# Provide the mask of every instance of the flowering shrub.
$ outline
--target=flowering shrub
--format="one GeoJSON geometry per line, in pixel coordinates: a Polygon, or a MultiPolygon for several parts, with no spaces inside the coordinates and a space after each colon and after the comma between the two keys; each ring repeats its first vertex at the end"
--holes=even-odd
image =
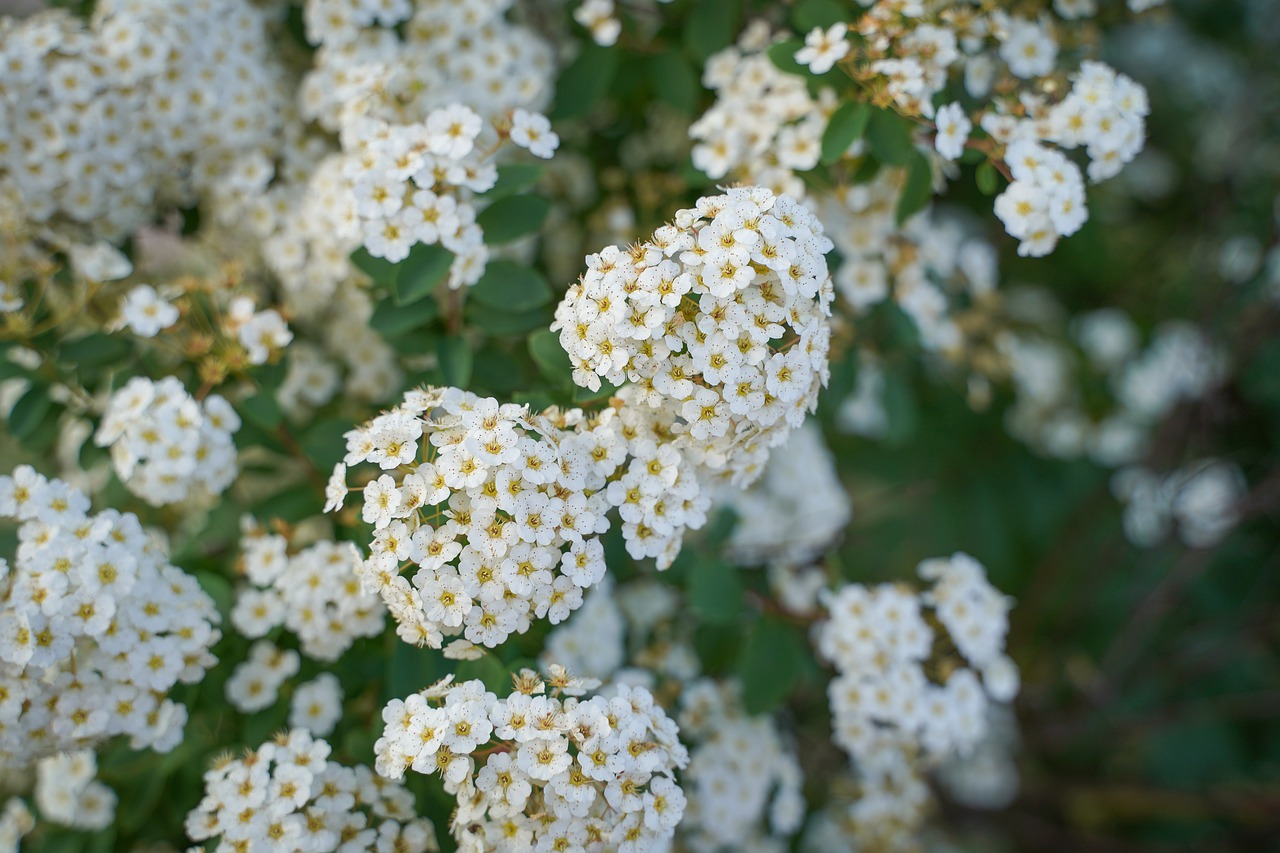
{"type": "Polygon", "coordinates": [[[14,0],[0,19],[0,851],[696,851],[1136,848],[1184,838],[1209,849],[1256,849],[1278,833],[1274,772],[1280,344],[1276,67],[1280,22],[1265,0],[857,0],[14,0]]]}

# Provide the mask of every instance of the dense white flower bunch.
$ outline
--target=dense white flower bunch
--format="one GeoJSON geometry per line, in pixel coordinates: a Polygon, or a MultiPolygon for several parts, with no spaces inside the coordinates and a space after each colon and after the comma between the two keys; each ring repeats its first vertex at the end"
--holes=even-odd
{"type": "Polygon", "coordinates": [[[780,71],[765,51],[771,39],[767,24],[757,21],[748,26],[736,44],[709,57],[702,78],[703,85],[713,91],[717,98],[709,110],[688,128],[689,136],[696,141],[692,151],[693,165],[716,181],[727,176],[799,198],[805,194],[805,185],[796,173],[815,168],[819,163],[822,136],[829,116],[836,106],[834,90],[824,87],[815,101],[801,76],[780,71]]]}
{"type": "Polygon", "coordinates": [[[734,682],[719,683],[703,678],[687,685],[681,693],[679,721],[682,735],[692,744],[688,768],[682,776],[688,788],[688,808],[680,829],[681,841],[694,851],[767,850],[766,840],[781,844],[801,827],[806,808],[802,792],[802,771],[793,750],[785,744],[772,718],[748,716],[742,709],[739,686],[734,682]]]}
{"type": "Polygon", "coordinates": [[[175,376],[155,381],[138,375],[112,394],[94,438],[96,445],[109,448],[116,473],[129,490],[154,506],[180,502],[190,497],[218,495],[228,488],[237,475],[236,452],[232,436],[240,428],[240,419],[231,406],[219,395],[210,395],[200,402],[193,398],[175,376]]]}
{"type": "Polygon", "coordinates": [[[231,705],[242,713],[248,714],[270,707],[276,703],[281,688],[287,680],[298,673],[300,666],[300,656],[296,651],[279,648],[267,640],[259,640],[251,646],[248,658],[236,666],[224,686],[226,698],[231,705]]]}
{"type": "Polygon", "coordinates": [[[277,535],[264,535],[254,530],[242,542],[242,568],[249,584],[240,590],[229,618],[239,634],[256,640],[281,625],[297,636],[302,653],[315,660],[329,662],[336,660],[359,638],[380,635],[385,624],[385,610],[379,597],[362,589],[357,571],[364,561],[355,546],[348,542],[319,541],[291,555],[285,537],[277,535]]]}
{"type": "Polygon", "coordinates": [[[73,828],[92,831],[104,829],[112,823],[115,817],[117,798],[113,790],[96,779],[97,767],[95,752],[89,750],[62,753],[43,758],[37,764],[34,797],[42,818],[73,828]]]}
{"type": "Polygon", "coordinates": [[[528,669],[515,676],[516,692],[501,700],[480,682],[444,683],[388,704],[382,713],[386,726],[375,747],[378,773],[399,780],[408,769],[425,774],[442,773],[447,791],[458,798],[450,830],[462,850],[563,850],[582,849],[651,850],[672,837],[685,809],[685,797],[673,774],[688,763],[688,754],[679,741],[677,727],[645,688],[618,685],[610,697],[579,698],[587,687],[559,667],[551,667],[546,681],[528,669]]]}
{"type": "Polygon", "coordinates": [[[1087,218],[1084,182],[1079,167],[1060,152],[1042,144],[1050,141],[1065,149],[1084,147],[1089,160],[1087,177],[1095,183],[1114,176],[1141,151],[1145,138],[1145,117],[1149,111],[1146,90],[1131,79],[1098,62],[1083,62],[1068,96],[1060,102],[1013,123],[1000,115],[983,125],[995,139],[1009,144],[1004,156],[1014,180],[995,200],[995,211],[1010,235],[1020,239],[1019,255],[1043,256],[1051,252],[1060,237],[1076,233],[1087,218]]]}
{"type": "MultiPolygon", "coordinates": [[[[487,256],[477,225],[475,194],[493,185],[494,159],[505,140],[549,158],[558,140],[540,111],[550,100],[554,67],[552,47],[532,29],[505,20],[512,1],[459,4],[442,0],[357,4],[341,0],[308,0],[303,9],[307,38],[319,47],[297,93],[300,115],[339,137],[339,148],[299,128],[288,151],[296,162],[291,179],[271,187],[256,203],[252,229],[262,243],[264,260],[285,285],[292,307],[305,314],[323,313],[335,295],[363,278],[349,262],[349,254],[363,243],[375,255],[401,259],[413,243],[441,244],[457,254],[449,281],[454,288],[477,281],[487,256]]],[[[362,349],[376,350],[381,341],[341,312],[329,312],[343,332],[334,337],[334,354],[344,354],[354,332],[362,349]]],[[[352,376],[353,389],[363,384],[352,376]]]]}
{"type": "Polygon", "coordinates": [[[259,6],[237,0],[174,3],[169,0],[112,0],[98,3],[89,24],[62,11],[41,13],[21,20],[0,34],[0,63],[5,69],[5,84],[0,90],[0,184],[18,190],[22,216],[75,237],[121,239],[149,220],[158,205],[191,203],[196,193],[238,182],[261,186],[270,178],[270,169],[238,167],[246,158],[263,164],[274,149],[288,95],[282,65],[273,58],[270,14],[259,6]]]}
{"type": "Polygon", "coordinates": [[[898,586],[884,585],[872,588],[853,583],[823,597],[830,617],[817,628],[817,649],[839,671],[829,688],[836,742],[858,762],[873,761],[880,752],[919,753],[929,762],[967,751],[984,734],[988,701],[1009,702],[1017,692],[1017,668],[1003,652],[1010,601],[988,584],[983,567],[969,556],[959,552],[948,559],[926,560],[919,565],[920,576],[935,585],[920,595],[898,586]],[[961,658],[950,662],[945,682],[933,684],[924,669],[933,662],[935,633],[922,614],[929,607],[961,658]]]}
{"type": "MultiPolygon", "coordinates": [[[[1077,351],[1060,338],[1023,331],[1001,333],[996,342],[1006,359],[1017,400],[1006,416],[1006,425],[1013,436],[1050,455],[1067,458],[1085,455],[1102,465],[1113,466],[1135,461],[1144,450],[1151,430],[1179,403],[1201,397],[1221,382],[1226,370],[1226,355],[1192,324],[1171,320],[1157,327],[1145,349],[1141,345],[1141,335],[1127,314],[1115,309],[1104,309],[1076,317],[1071,331],[1077,351]],[[1087,381],[1102,382],[1112,403],[1109,409],[1100,413],[1087,410],[1081,385],[1087,381]]],[[[1036,300],[1017,310],[1033,320],[1044,311],[1036,300]]]]}
{"type": "Polygon", "coordinates": [[[812,212],[790,198],[758,187],[729,189],[724,195],[700,198],[695,209],[678,211],[673,225],[662,226],[651,239],[624,250],[612,247],[587,259],[588,271],[559,304],[553,326],[574,367],[574,382],[597,391],[602,377],[615,385],[633,382],[634,405],[647,405],[674,436],[668,445],[693,466],[729,476],[736,485],[746,485],[760,475],[769,448],[781,443],[816,405],[818,392],[828,379],[829,318],[833,295],[824,255],[832,246],[812,212]]]}
{"type": "Polygon", "coordinates": [[[0,563],[0,767],[22,767],[40,757],[87,748],[117,735],[128,734],[134,748],[172,749],[180,741],[187,710],[166,697],[175,684],[197,682],[215,661],[208,649],[219,639],[217,608],[192,577],[167,563],[163,549],[148,537],[135,516],[109,510],[90,516],[88,497],[59,480],[47,480],[26,465],[0,478],[0,516],[18,521],[18,547],[13,564],[0,563]]]}
{"type": "Polygon", "coordinates": [[[438,849],[435,828],[428,819],[414,816],[414,795],[402,786],[379,778],[365,766],[347,767],[329,759],[331,745],[305,731],[297,729],[281,734],[238,759],[222,758],[204,775],[205,796],[186,818],[186,833],[195,842],[219,838],[218,850],[300,850],[328,853],[339,850],[392,850],[419,853],[438,849]]]}
{"type": "Polygon", "coordinates": [[[835,470],[835,460],[816,425],[808,423],[794,433],[771,454],[764,475],[748,490],[722,490],[721,501],[737,515],[737,523],[725,546],[728,558],[740,565],[770,564],[789,568],[810,563],[835,542],[852,515],[852,506],[835,470]]]}
{"type": "Polygon", "coordinates": [[[986,733],[989,705],[1011,701],[1018,690],[1018,669],[1003,651],[1010,601],[988,584],[983,567],[968,555],[958,553],[947,559],[926,560],[919,565],[920,577],[933,582],[932,588],[918,594],[900,586],[849,584],[823,597],[830,616],[816,628],[816,645],[820,655],[833,663],[839,675],[828,686],[835,742],[852,757],[859,779],[860,793],[841,820],[868,843],[874,839],[891,849],[910,837],[922,819],[930,796],[921,774],[951,756],[969,754],[986,733]],[[924,617],[926,607],[956,651],[942,660],[935,655],[936,633],[924,617]],[[929,677],[937,671],[938,683],[929,677]]]}
{"type": "Polygon", "coordinates": [[[1123,520],[1126,535],[1132,543],[1141,547],[1150,547],[1165,538],[1175,526],[1182,543],[1193,548],[1206,548],[1216,544],[1236,525],[1238,518],[1237,505],[1246,493],[1248,485],[1238,465],[1223,460],[1209,459],[1195,462],[1163,476],[1140,465],[1135,465],[1120,469],[1113,476],[1111,484],[1113,492],[1125,505],[1123,520]]]}
{"type": "MultiPolygon", "coordinates": [[[[469,642],[492,647],[528,628],[532,619],[546,617],[555,625],[581,605],[583,591],[605,576],[604,552],[597,535],[607,530],[611,501],[605,484],[625,459],[628,449],[612,410],[588,422],[577,409],[562,415],[530,415],[526,407],[498,402],[455,389],[427,389],[411,392],[398,408],[347,434],[348,453],[330,481],[328,511],[339,508],[346,495],[346,466],[375,462],[384,473],[364,486],[362,517],[376,528],[370,556],[359,570],[365,589],[380,594],[397,622],[401,638],[439,648],[445,635],[462,633],[469,642]],[[406,563],[416,567],[411,581],[399,575],[406,563]]],[[[672,461],[654,448],[644,462],[655,462],[655,484],[669,484],[676,477],[672,461]]]]}
{"type": "Polygon", "coordinates": [[[552,46],[532,28],[506,20],[515,0],[486,0],[482,3],[459,4],[445,0],[400,0],[396,2],[352,3],[347,0],[306,0],[303,11],[308,40],[318,46],[314,69],[305,77],[300,94],[303,114],[330,130],[338,130],[352,102],[366,96],[366,82],[371,74],[383,77],[376,108],[386,120],[407,123],[419,121],[434,109],[462,101],[483,116],[493,118],[513,109],[539,110],[549,102],[553,89],[554,55],[552,46]]]}

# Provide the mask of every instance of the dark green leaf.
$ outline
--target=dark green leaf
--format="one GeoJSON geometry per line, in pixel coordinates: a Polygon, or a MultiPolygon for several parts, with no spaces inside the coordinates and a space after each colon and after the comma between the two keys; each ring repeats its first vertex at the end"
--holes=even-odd
{"type": "Polygon", "coordinates": [[[702,61],[730,44],[737,32],[741,8],[740,0],[704,0],[694,4],[683,30],[685,48],[695,60],[702,61]]]}
{"type": "Polygon", "coordinates": [[[895,213],[897,223],[900,225],[913,214],[924,208],[932,196],[932,169],[928,159],[917,151],[912,158],[908,167],[907,179],[900,194],[895,213]]]}
{"type": "Polygon", "coordinates": [[[9,431],[13,436],[21,441],[32,435],[45,419],[52,406],[52,401],[48,392],[48,387],[42,384],[33,384],[13,406],[9,415],[9,431]]]}
{"type": "Polygon", "coordinates": [[[650,74],[656,98],[669,104],[684,113],[692,113],[697,109],[701,88],[697,73],[682,52],[674,48],[671,48],[651,58],[650,63],[650,74]]]}
{"type": "Polygon", "coordinates": [[[304,483],[284,490],[260,502],[254,514],[257,518],[265,519],[278,518],[289,523],[296,523],[308,517],[320,514],[323,507],[323,496],[312,484],[304,483]]]}
{"type": "Polygon", "coordinates": [[[880,162],[888,165],[901,167],[906,166],[915,150],[911,137],[909,122],[891,110],[873,109],[866,132],[871,151],[880,162]]]}
{"type": "Polygon", "coordinates": [[[872,111],[868,103],[857,101],[848,101],[841,105],[831,117],[821,140],[821,163],[831,164],[840,159],[854,142],[861,137],[866,130],[872,111]]]}
{"type": "Polygon", "coordinates": [[[328,471],[342,459],[345,453],[346,442],[343,434],[352,428],[352,424],[344,420],[332,419],[324,419],[312,423],[300,436],[299,443],[310,460],[322,471],[328,471]]]}
{"type": "Polygon", "coordinates": [[[991,162],[987,161],[978,166],[975,173],[975,178],[976,184],[980,192],[987,196],[992,196],[997,192],[999,183],[999,173],[991,162]]]}
{"type": "Polygon", "coordinates": [[[532,163],[516,163],[499,166],[497,170],[498,175],[496,183],[487,191],[479,195],[484,198],[494,200],[525,191],[534,185],[541,178],[546,168],[540,164],[532,163]]]}
{"type": "Polygon", "coordinates": [[[350,259],[353,265],[367,275],[377,284],[388,287],[392,287],[396,279],[398,269],[397,265],[390,262],[383,258],[374,257],[362,246],[352,253],[350,259]]]}
{"type": "Polygon", "coordinates": [[[435,320],[439,314],[439,308],[434,300],[423,299],[406,306],[398,306],[392,298],[387,298],[377,305],[369,322],[371,327],[378,331],[385,337],[391,338],[425,326],[435,320]]]}
{"type": "Polygon", "coordinates": [[[800,75],[809,75],[807,67],[795,61],[795,53],[805,46],[803,41],[799,39],[792,39],[772,44],[767,52],[770,59],[777,68],[785,72],[800,75]]]}
{"type": "Polygon", "coordinates": [[[551,312],[547,307],[543,307],[516,313],[499,310],[476,302],[469,302],[464,310],[464,317],[467,326],[481,330],[492,336],[505,336],[526,334],[538,328],[545,328],[551,323],[551,312]]]}
{"type": "Polygon", "coordinates": [[[703,558],[695,561],[692,566],[688,582],[688,593],[691,606],[704,622],[715,624],[728,624],[740,616],[742,605],[742,587],[738,569],[719,559],[703,558]]]}
{"type": "Polygon", "coordinates": [[[489,653],[476,660],[463,661],[458,664],[457,669],[456,681],[460,683],[469,680],[480,679],[488,689],[496,693],[503,694],[510,692],[512,682],[511,675],[495,654],[489,653]]]}
{"type": "Polygon", "coordinates": [[[554,107],[550,115],[551,119],[558,120],[576,117],[587,113],[608,90],[617,70],[620,51],[591,44],[585,47],[582,52],[561,74],[557,83],[554,107]]]}
{"type": "Polygon", "coordinates": [[[454,258],[453,253],[439,244],[424,244],[420,243],[413,246],[407,258],[399,264],[399,269],[394,286],[396,302],[401,306],[412,304],[430,294],[447,275],[454,258]]]}
{"type": "Polygon", "coordinates": [[[553,382],[556,386],[567,388],[572,384],[572,365],[567,355],[560,345],[558,332],[543,330],[529,335],[527,341],[530,354],[542,375],[553,382]]]}
{"type": "Polygon", "coordinates": [[[743,703],[749,714],[761,714],[773,710],[790,692],[796,681],[804,654],[803,646],[795,631],[779,619],[769,616],[763,616],[756,621],[738,658],[737,671],[743,687],[743,703]]]}
{"type": "Polygon", "coordinates": [[[835,0],[801,0],[794,7],[790,17],[795,31],[803,35],[818,27],[827,29],[834,24],[848,21],[855,16],[847,3],[840,3],[835,0]]]}
{"type": "Polygon", "coordinates": [[[469,297],[480,303],[497,309],[516,313],[534,309],[552,302],[553,295],[550,285],[538,271],[522,264],[506,260],[494,260],[489,262],[480,280],[467,291],[469,297]]]}
{"type": "Polygon", "coordinates": [[[510,196],[497,201],[478,214],[477,222],[483,231],[485,242],[490,245],[505,243],[538,231],[544,222],[551,206],[550,201],[542,196],[525,194],[510,196]]]}
{"type": "Polygon", "coordinates": [[[473,362],[471,347],[463,337],[445,337],[439,343],[437,349],[441,370],[446,384],[457,388],[467,388],[470,383],[473,362]]]}
{"type": "Polygon", "coordinates": [[[265,430],[274,430],[282,421],[282,412],[273,394],[264,390],[240,402],[239,409],[247,420],[265,430]]]}
{"type": "Polygon", "coordinates": [[[98,333],[94,333],[65,343],[61,346],[59,360],[79,367],[104,365],[121,360],[130,354],[131,348],[127,339],[98,333]]]}

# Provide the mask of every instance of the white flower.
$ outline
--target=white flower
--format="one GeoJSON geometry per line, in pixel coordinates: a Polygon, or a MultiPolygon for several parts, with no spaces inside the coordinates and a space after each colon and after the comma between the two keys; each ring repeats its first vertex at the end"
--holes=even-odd
{"type": "Polygon", "coordinates": [[[850,47],[846,37],[849,27],[844,23],[836,23],[824,32],[821,27],[816,27],[805,36],[805,46],[796,52],[795,59],[797,63],[808,66],[813,74],[824,74],[848,53],[850,47]]]}
{"type": "Polygon", "coordinates": [[[536,156],[543,158],[551,158],[559,144],[559,136],[552,131],[549,120],[541,114],[518,109],[513,113],[510,137],[517,145],[527,149],[536,156]]]}
{"type": "Polygon", "coordinates": [[[155,289],[149,285],[138,285],[127,294],[121,306],[122,320],[133,332],[141,337],[153,337],[162,329],[169,327],[178,319],[179,313],[177,308],[158,295],[155,289]]]}
{"type": "Polygon", "coordinates": [[[954,102],[938,109],[935,118],[937,133],[935,139],[935,148],[944,159],[951,160],[959,159],[973,125],[959,103],[954,102]]]}

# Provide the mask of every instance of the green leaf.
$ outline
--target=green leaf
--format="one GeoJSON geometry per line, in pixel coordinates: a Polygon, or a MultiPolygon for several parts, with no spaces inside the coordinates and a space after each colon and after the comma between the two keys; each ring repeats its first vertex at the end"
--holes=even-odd
{"type": "Polygon", "coordinates": [[[525,265],[507,260],[495,260],[489,262],[480,280],[468,290],[468,296],[482,304],[498,309],[516,313],[530,310],[546,305],[553,300],[553,292],[547,280],[537,271],[525,265]]]}
{"type": "Polygon", "coordinates": [[[897,224],[900,225],[912,215],[922,209],[932,197],[932,169],[927,158],[917,152],[908,165],[907,179],[899,197],[895,213],[897,224]]]}
{"type": "Polygon", "coordinates": [[[397,276],[398,266],[384,259],[373,256],[362,246],[351,254],[350,259],[353,265],[367,275],[377,284],[389,287],[393,286],[397,276]]]}
{"type": "Polygon", "coordinates": [[[769,58],[778,69],[784,72],[803,76],[810,75],[808,68],[795,60],[795,54],[805,45],[802,39],[790,39],[771,45],[767,51],[769,58]]]}
{"type": "Polygon", "coordinates": [[[273,394],[264,390],[242,401],[239,407],[241,413],[252,423],[268,431],[273,430],[282,422],[282,412],[273,394]]]}
{"type": "Polygon", "coordinates": [[[744,705],[749,714],[762,714],[772,710],[785,699],[795,684],[804,655],[803,646],[795,631],[777,618],[765,615],[756,621],[738,658],[737,673],[742,684],[744,705]]]}
{"type": "Polygon", "coordinates": [[[801,0],[793,8],[791,19],[794,30],[803,35],[811,31],[816,27],[827,29],[834,24],[848,21],[855,16],[847,3],[842,4],[832,0],[801,0]]]}
{"type": "Polygon", "coordinates": [[[545,306],[521,312],[507,312],[475,302],[469,302],[464,309],[464,319],[467,326],[481,330],[489,335],[497,337],[526,334],[538,328],[545,328],[551,323],[551,312],[545,306]]]}
{"type": "Polygon", "coordinates": [[[130,355],[131,347],[127,339],[98,333],[93,333],[62,344],[60,348],[59,360],[80,367],[97,366],[121,360],[130,355]]]}
{"type": "Polygon", "coordinates": [[[473,362],[472,351],[467,341],[460,337],[447,337],[440,340],[437,350],[441,370],[446,384],[458,388],[467,388],[470,384],[473,362]]]}
{"type": "Polygon", "coordinates": [[[483,231],[485,242],[490,245],[505,243],[538,231],[542,226],[551,207],[550,201],[544,197],[530,194],[511,196],[498,200],[477,215],[477,222],[483,231]]]}
{"type": "Polygon", "coordinates": [[[664,101],[683,113],[693,113],[697,108],[701,90],[700,82],[696,71],[682,52],[675,48],[671,48],[652,57],[650,61],[650,74],[655,96],[659,100],[664,101]]]}
{"type": "Polygon", "coordinates": [[[741,8],[740,0],[703,0],[694,4],[691,13],[685,23],[683,33],[685,47],[692,58],[701,62],[730,44],[737,32],[741,8]]]}
{"type": "Polygon", "coordinates": [[[873,109],[866,102],[848,101],[841,105],[831,117],[821,140],[821,163],[830,165],[843,157],[853,143],[862,136],[866,129],[873,109]]]}
{"type": "Polygon", "coordinates": [[[16,438],[21,441],[31,436],[42,423],[51,410],[52,402],[48,392],[48,387],[42,384],[33,384],[13,406],[9,415],[9,432],[16,438]]]}
{"type": "Polygon", "coordinates": [[[424,244],[420,243],[413,246],[408,256],[399,265],[399,271],[394,284],[395,298],[398,305],[402,306],[414,303],[431,293],[447,275],[454,258],[454,254],[439,244],[424,244]]]}
{"type": "Polygon", "coordinates": [[[988,196],[994,195],[999,187],[999,173],[990,161],[985,161],[977,167],[975,174],[976,185],[982,194],[988,196]]]}
{"type": "Polygon", "coordinates": [[[559,333],[543,329],[528,336],[527,343],[530,354],[542,375],[553,382],[556,386],[566,388],[572,385],[572,364],[559,342],[559,333]]]}
{"type": "Polygon", "coordinates": [[[312,462],[322,471],[327,472],[344,457],[346,444],[344,433],[351,429],[352,424],[346,420],[334,419],[324,419],[312,423],[302,434],[299,439],[299,444],[312,462]]]}
{"type": "Polygon", "coordinates": [[[480,197],[491,200],[495,200],[522,192],[533,186],[545,172],[545,168],[542,164],[530,163],[515,163],[497,167],[498,176],[494,186],[485,192],[480,194],[480,197]]]}
{"type": "Polygon", "coordinates": [[[423,299],[406,306],[398,306],[392,297],[377,304],[368,324],[387,338],[395,337],[427,325],[439,317],[439,308],[434,300],[423,299]]]}
{"type": "Polygon", "coordinates": [[[909,122],[891,110],[881,109],[873,109],[866,132],[871,151],[880,162],[888,165],[902,167],[908,164],[915,148],[911,138],[909,122]]]}
{"type": "Polygon", "coordinates": [[[259,503],[255,515],[261,519],[279,518],[288,523],[296,523],[308,517],[320,514],[323,506],[322,494],[311,483],[305,483],[284,490],[275,494],[259,503]]]}
{"type": "Polygon", "coordinates": [[[460,683],[469,680],[480,679],[488,689],[496,693],[503,694],[511,691],[511,675],[495,654],[489,653],[476,660],[469,660],[460,662],[457,667],[456,682],[460,683]]]}
{"type": "Polygon", "coordinates": [[[393,646],[386,655],[387,664],[384,688],[384,701],[394,698],[402,699],[432,684],[443,675],[442,668],[443,658],[439,652],[403,641],[393,633],[389,633],[388,640],[393,646]]]}
{"type": "Polygon", "coordinates": [[[557,82],[554,106],[549,116],[554,121],[580,116],[588,112],[607,92],[617,71],[620,51],[591,44],[586,46],[578,57],[564,69],[557,82]]]}
{"type": "Polygon", "coordinates": [[[688,593],[691,606],[704,622],[714,624],[725,624],[735,621],[741,613],[743,593],[738,569],[719,559],[698,559],[692,566],[688,583],[688,593]]]}

